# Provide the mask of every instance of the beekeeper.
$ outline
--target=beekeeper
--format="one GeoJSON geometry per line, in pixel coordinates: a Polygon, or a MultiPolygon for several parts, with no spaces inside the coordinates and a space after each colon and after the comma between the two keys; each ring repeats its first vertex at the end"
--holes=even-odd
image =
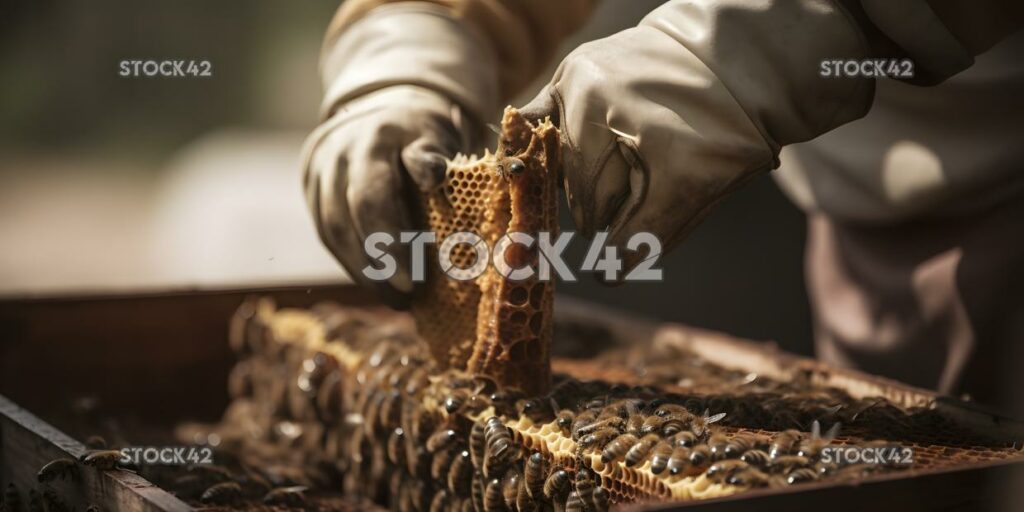
{"type": "MultiPolygon", "coordinates": [[[[1023,417],[1019,364],[1024,360],[1024,188],[1024,40],[1012,34],[1023,24],[1024,8],[1018,0],[967,2],[949,0],[670,0],[648,14],[637,26],[578,47],[563,60],[548,85],[522,110],[536,117],[550,115],[563,131],[564,187],[576,227],[584,235],[607,229],[614,244],[641,230],[655,233],[667,249],[679,243],[722,199],[752,177],[773,170],[781,186],[809,215],[807,274],[819,356],[832,363],[856,367],[946,392],[964,392],[1023,417]]],[[[325,95],[321,123],[306,143],[304,176],[307,200],[324,243],[357,280],[367,261],[362,242],[369,233],[415,228],[409,197],[438,183],[448,156],[477,151],[486,140],[484,124],[497,118],[499,108],[538,74],[560,42],[588,18],[591,0],[447,0],[423,1],[347,0],[330,24],[320,63],[325,95]]],[[[413,290],[407,256],[399,255],[399,272],[388,281],[372,283],[391,304],[403,304],[413,290]]]]}

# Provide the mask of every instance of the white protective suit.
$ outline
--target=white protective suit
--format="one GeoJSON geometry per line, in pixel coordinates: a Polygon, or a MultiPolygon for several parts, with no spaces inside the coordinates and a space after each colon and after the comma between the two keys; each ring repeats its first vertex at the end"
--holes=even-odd
{"type": "MultiPolygon", "coordinates": [[[[825,358],[950,392],[965,389],[988,401],[1005,405],[996,391],[1005,372],[977,366],[981,331],[991,352],[1024,335],[1021,271],[1024,249],[992,250],[1020,217],[1019,126],[1021,117],[1019,54],[1003,46],[967,72],[979,56],[1020,29],[1024,13],[1019,1],[891,0],[670,0],[650,13],[637,27],[583,45],[564,59],[547,87],[522,110],[533,116],[551,116],[563,131],[565,188],[575,223],[585,235],[607,228],[614,244],[639,231],[652,231],[671,249],[724,197],[753,176],[777,168],[784,146],[786,165],[776,174],[784,189],[809,213],[808,279],[820,352],[825,358]],[[865,77],[822,77],[822,60],[910,59],[915,75],[905,84],[865,77]],[[994,275],[1011,284],[1010,306],[991,309],[994,275]],[[972,373],[989,376],[985,385],[964,385],[972,373]],[[961,275],[966,260],[982,271],[961,275]],[[972,228],[944,229],[963,219],[972,228]]],[[[370,232],[414,229],[408,191],[436,184],[445,157],[479,148],[483,126],[504,102],[533,78],[563,38],[582,24],[593,5],[589,0],[441,0],[425,1],[347,0],[332,22],[324,46],[322,73],[326,91],[322,125],[308,138],[304,168],[307,199],[324,243],[358,280],[367,261],[361,242],[370,232]]],[[[369,282],[392,304],[403,305],[415,290],[405,270],[385,282],[369,282]]]]}

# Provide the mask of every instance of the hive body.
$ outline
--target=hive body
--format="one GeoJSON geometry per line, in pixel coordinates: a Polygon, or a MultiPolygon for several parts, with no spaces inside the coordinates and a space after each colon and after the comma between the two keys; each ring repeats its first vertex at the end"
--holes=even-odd
{"type": "Polygon", "coordinates": [[[402,512],[453,510],[483,512],[572,508],[580,504],[589,511],[600,512],[610,504],[650,500],[695,500],[740,493],[752,488],[797,485],[810,481],[856,482],[876,473],[942,468],[972,460],[995,460],[1022,456],[1012,441],[987,439],[952,424],[930,409],[907,410],[880,399],[854,399],[835,389],[813,387],[804,381],[782,382],[716,367],[675,349],[636,347],[585,363],[558,361],[550,392],[535,398],[497,385],[491,378],[454,369],[441,370],[426,353],[408,318],[391,312],[371,313],[324,304],[309,310],[278,310],[265,301],[243,308],[233,325],[234,345],[243,357],[232,377],[233,401],[216,432],[222,448],[238,454],[249,467],[280,467],[282,452],[294,465],[288,485],[318,485],[325,471],[342,475],[345,494],[368,498],[402,512]],[[913,465],[831,467],[814,454],[823,444],[805,426],[814,419],[827,426],[842,423],[841,435],[831,444],[872,446],[897,444],[914,449],[913,465]],[[643,361],[644,373],[627,372],[621,361],[643,361]],[[711,424],[704,413],[727,413],[724,420],[711,424]],[[704,458],[681,460],[683,454],[704,453],[704,458]]]}

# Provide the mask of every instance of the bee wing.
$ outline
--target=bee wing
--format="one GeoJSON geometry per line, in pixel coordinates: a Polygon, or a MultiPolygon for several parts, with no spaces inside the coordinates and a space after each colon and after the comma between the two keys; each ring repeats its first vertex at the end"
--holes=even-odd
{"type": "Polygon", "coordinates": [[[835,438],[838,434],[841,428],[841,422],[836,422],[825,434],[823,438],[827,440],[831,440],[835,438]]]}
{"type": "Polygon", "coordinates": [[[707,411],[705,411],[705,416],[707,419],[707,423],[715,423],[722,420],[726,417],[727,413],[718,413],[711,416],[707,416],[707,411]]]}
{"type": "Polygon", "coordinates": [[[813,439],[817,439],[821,438],[821,429],[819,420],[814,420],[811,425],[811,436],[813,439]]]}
{"type": "Polygon", "coordinates": [[[487,125],[488,129],[498,135],[502,135],[502,131],[500,127],[497,125],[493,123],[487,123],[487,125]]]}

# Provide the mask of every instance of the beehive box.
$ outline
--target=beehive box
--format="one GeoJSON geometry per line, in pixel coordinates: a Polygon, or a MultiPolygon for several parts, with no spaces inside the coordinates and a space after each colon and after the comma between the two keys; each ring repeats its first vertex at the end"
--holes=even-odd
{"type": "MultiPolygon", "coordinates": [[[[360,292],[349,288],[316,288],[283,290],[250,290],[93,298],[7,300],[0,307],[0,319],[6,327],[0,348],[0,391],[48,419],[72,389],[75,395],[98,397],[111,414],[128,414],[167,426],[182,420],[215,421],[227,403],[225,382],[234,357],[227,345],[227,318],[253,293],[275,297],[278,307],[309,307],[327,298],[351,305],[369,303],[360,292]]],[[[676,326],[656,326],[585,305],[560,301],[556,348],[573,350],[573,341],[637,344],[656,339],[663,349],[680,349],[744,378],[751,374],[781,380],[796,378],[841,389],[853,397],[883,396],[902,406],[925,408],[959,426],[957,432],[1005,441],[976,449],[962,446],[954,452],[928,452],[924,443],[964,444],[962,440],[920,438],[919,455],[928,463],[919,468],[876,476],[853,482],[807,484],[790,488],[756,490],[698,501],[636,504],[641,508],[688,507],[711,510],[736,510],[754,507],[802,509],[816,504],[835,510],[921,510],[938,508],[976,510],[1001,498],[996,491],[1011,488],[1007,483],[1020,474],[1019,458],[1012,445],[1020,436],[1019,425],[958,401],[881,379],[833,369],[779,352],[768,345],[756,344],[713,333],[676,326]]],[[[122,503],[130,510],[170,510],[187,505],[137,481],[131,485],[94,485],[85,489],[95,503],[122,503]],[[161,499],[125,499],[119,496],[143,493],[156,493],[161,499]]],[[[619,361],[555,357],[554,372],[627,384],[652,378],[619,361]]],[[[4,448],[0,455],[0,485],[13,481],[32,486],[31,463],[15,463],[10,453],[38,453],[39,459],[50,455],[46,446],[60,446],[73,453],[79,447],[36,433],[39,449],[27,452],[4,448]]],[[[5,407],[4,446],[21,445],[25,431],[47,430],[30,422],[10,420],[12,408],[5,407]]],[[[659,386],[693,388],[694,383],[676,380],[659,386]]],[[[118,471],[99,478],[124,477],[118,471]]]]}

